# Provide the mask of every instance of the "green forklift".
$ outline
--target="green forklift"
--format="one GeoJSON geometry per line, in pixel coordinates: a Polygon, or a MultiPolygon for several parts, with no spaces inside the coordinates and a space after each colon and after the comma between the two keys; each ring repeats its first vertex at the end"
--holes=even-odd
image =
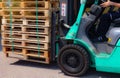
{"type": "MultiPolygon", "coordinates": [[[[93,34],[91,30],[92,30],[96,24],[96,23],[103,12],[104,10],[105,9],[100,6],[99,5],[99,1],[102,2],[104,2],[104,0],[95,0],[89,11],[85,13],[86,4],[89,0],[80,0],[80,7],[78,11],[78,15],[73,25],[70,25],[66,24],[64,20],[60,18],[61,19],[60,22],[59,30],[60,30],[58,33],[62,31],[66,33],[64,35],[63,33],[57,36],[58,41],[56,41],[56,52],[58,64],[63,73],[70,76],[80,76],[86,73],[90,66],[96,69],[96,71],[108,72],[115,73],[120,73],[120,60],[119,62],[120,56],[120,19],[117,19],[113,21],[107,34],[105,35],[109,38],[108,41],[99,43],[93,42],[92,41],[94,33],[93,34]],[[84,12],[85,14],[83,15],[84,12]],[[90,34],[92,33],[92,35],[90,34]]],[[[63,16],[66,16],[65,13],[67,9],[66,8],[67,5],[63,2],[60,3],[61,9],[62,12],[59,13],[63,16]]],[[[102,33],[102,30],[101,31],[102,33]]]]}

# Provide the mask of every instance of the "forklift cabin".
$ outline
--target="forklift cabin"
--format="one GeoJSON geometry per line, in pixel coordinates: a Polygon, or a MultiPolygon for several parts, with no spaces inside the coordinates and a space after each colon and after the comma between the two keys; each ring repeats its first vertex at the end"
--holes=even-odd
{"type": "MultiPolygon", "coordinates": [[[[72,76],[78,76],[82,75],[87,71],[89,67],[93,67],[96,68],[97,71],[110,72],[116,73],[120,73],[120,61],[117,59],[120,59],[119,54],[120,56],[120,19],[117,19],[113,21],[109,30],[106,36],[110,39],[109,40],[108,42],[95,43],[91,41],[92,39],[89,34],[92,31],[89,31],[95,24],[99,18],[102,14],[104,10],[98,3],[104,1],[96,0],[93,3],[93,0],[92,0],[93,4],[90,8],[90,11],[88,12],[83,16],[84,11],[85,13],[85,8],[87,1],[91,1],[89,0],[80,0],[80,5],[79,3],[80,8],[77,8],[78,12],[78,15],[74,21],[74,17],[76,16],[71,17],[73,14],[71,13],[75,11],[69,11],[71,10],[70,6],[74,7],[72,6],[74,5],[70,5],[69,1],[71,2],[71,0],[67,1],[69,0],[60,0],[61,10],[60,15],[61,21],[60,28],[60,33],[62,32],[62,34],[60,34],[60,41],[62,41],[64,44],[60,49],[58,56],[58,64],[61,70],[66,74],[72,76]],[[70,25],[72,19],[73,25],[70,25]],[[62,30],[64,30],[65,31],[61,31],[62,30]],[[66,30],[64,29],[68,29],[66,30]]],[[[101,31],[102,33],[102,30],[101,31]]]]}

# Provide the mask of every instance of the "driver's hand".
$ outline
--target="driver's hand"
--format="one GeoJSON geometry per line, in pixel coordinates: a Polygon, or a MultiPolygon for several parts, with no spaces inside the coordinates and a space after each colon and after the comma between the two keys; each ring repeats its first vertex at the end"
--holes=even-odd
{"type": "Polygon", "coordinates": [[[104,7],[108,7],[113,4],[112,3],[110,0],[109,0],[108,1],[101,4],[100,5],[100,6],[104,7]]]}

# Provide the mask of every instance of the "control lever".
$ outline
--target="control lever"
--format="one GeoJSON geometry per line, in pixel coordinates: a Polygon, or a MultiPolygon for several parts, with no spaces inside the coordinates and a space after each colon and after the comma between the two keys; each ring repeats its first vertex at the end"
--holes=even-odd
{"type": "Polygon", "coordinates": [[[70,26],[64,23],[63,22],[64,27],[69,28],[70,28],[70,26]]]}
{"type": "Polygon", "coordinates": [[[67,24],[65,24],[63,19],[61,19],[60,22],[63,27],[64,25],[64,27],[69,29],[71,27],[67,24]]]}

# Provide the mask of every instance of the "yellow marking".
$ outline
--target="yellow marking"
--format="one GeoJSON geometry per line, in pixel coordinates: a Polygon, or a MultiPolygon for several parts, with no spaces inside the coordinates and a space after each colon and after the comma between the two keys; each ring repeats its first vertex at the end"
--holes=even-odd
{"type": "Polygon", "coordinates": [[[108,38],[108,43],[112,42],[112,39],[110,38],[108,38]]]}

